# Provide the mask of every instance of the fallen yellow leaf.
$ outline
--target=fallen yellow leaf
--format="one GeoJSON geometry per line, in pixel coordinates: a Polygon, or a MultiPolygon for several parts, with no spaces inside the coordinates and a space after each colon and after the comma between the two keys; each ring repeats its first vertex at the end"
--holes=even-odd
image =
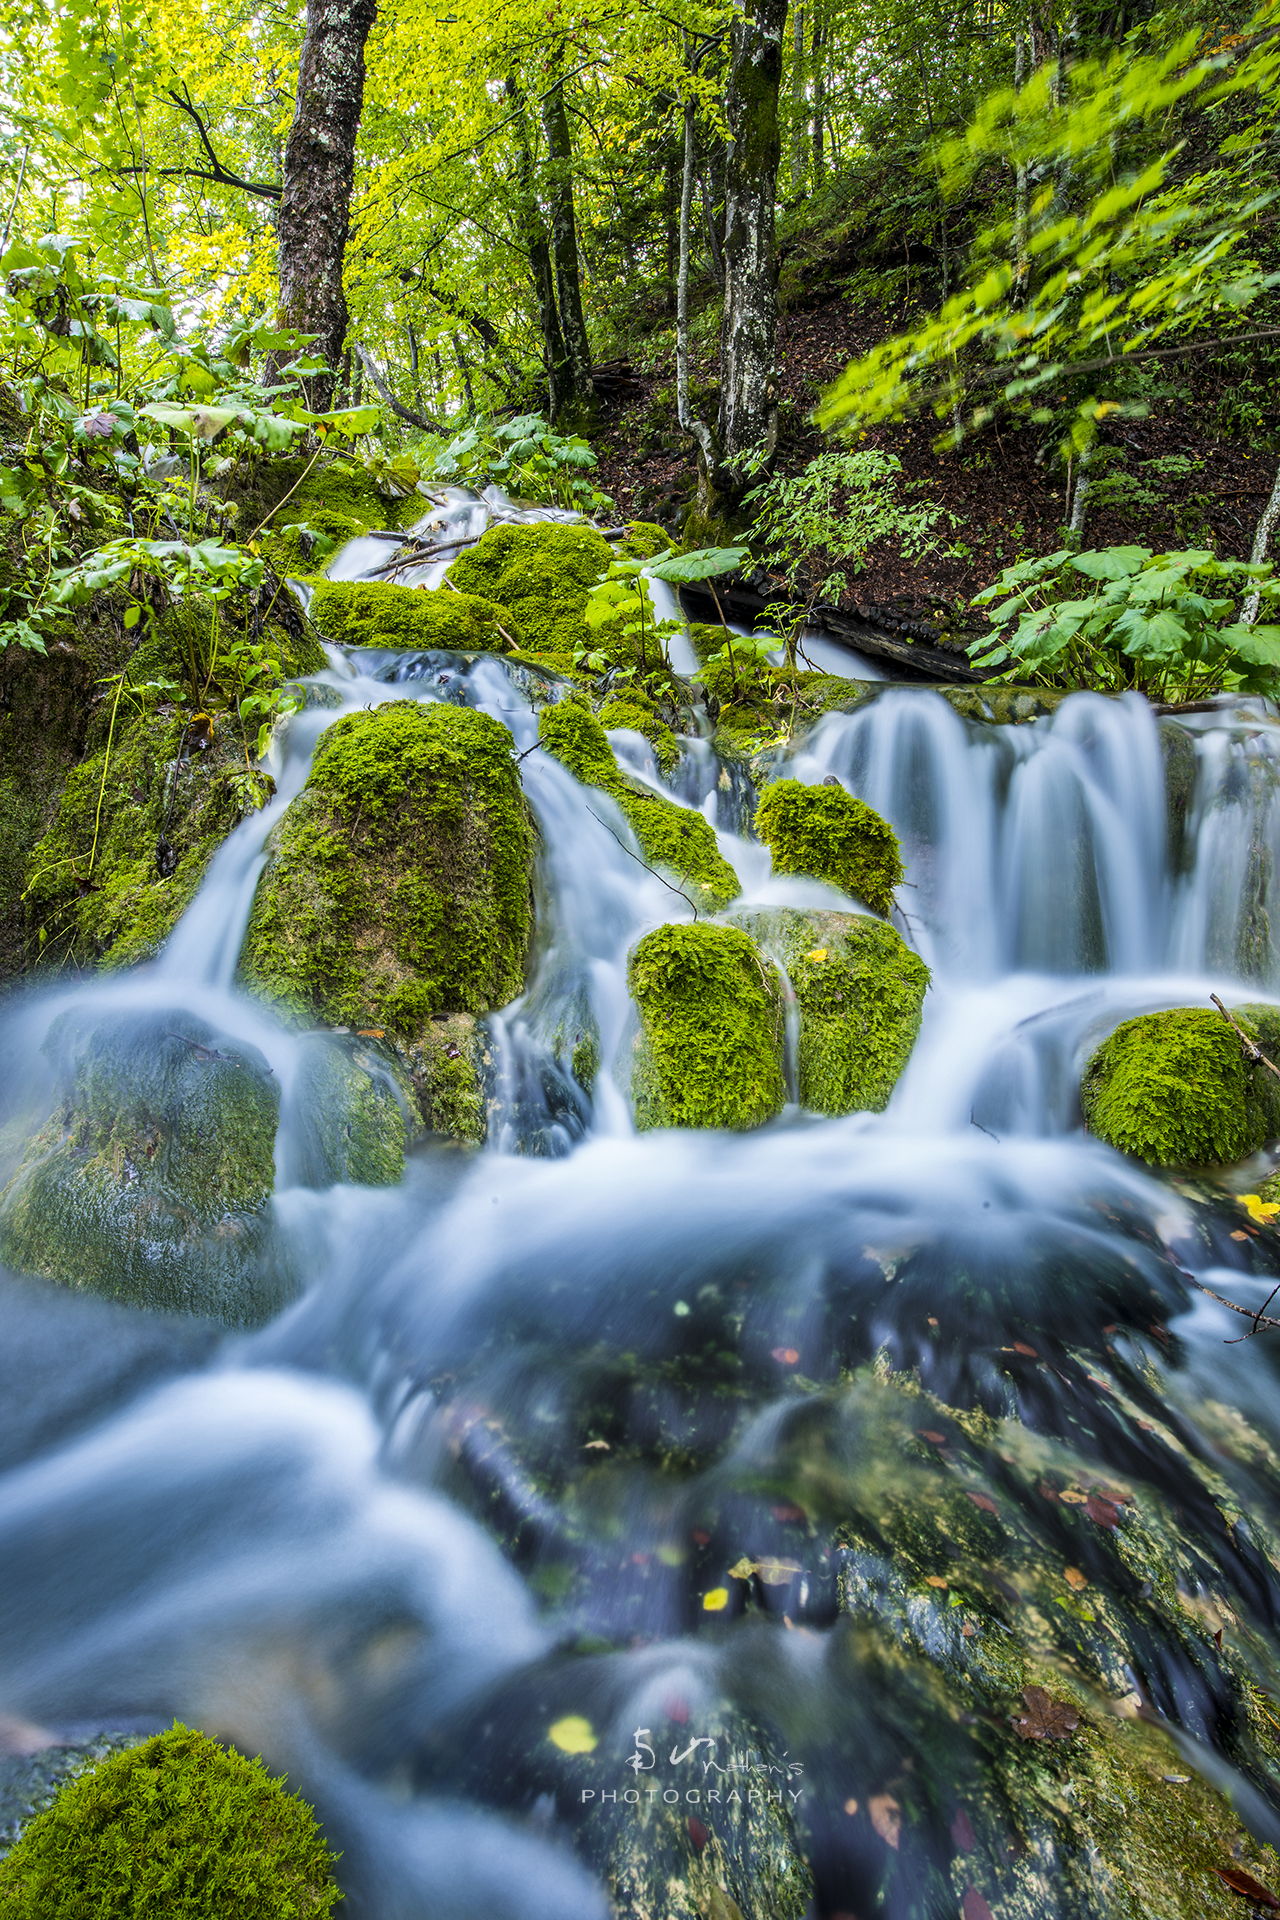
{"type": "Polygon", "coordinates": [[[729,1595],[727,1588],[719,1587],[706,1592],[703,1599],[703,1607],[705,1611],[715,1612],[723,1610],[728,1605],[729,1595]]]}
{"type": "Polygon", "coordinates": [[[820,947],[807,952],[806,958],[812,961],[822,963],[828,958],[828,949],[820,947]]]}
{"type": "Polygon", "coordinates": [[[873,1827],[879,1836],[894,1850],[898,1850],[902,1823],[900,1805],[892,1795],[885,1794],[871,1797],[868,1803],[868,1809],[873,1827]]]}
{"type": "Polygon", "coordinates": [[[1088,1584],[1086,1576],[1078,1569],[1072,1566],[1064,1568],[1064,1576],[1069,1586],[1078,1591],[1084,1589],[1088,1584]]]}
{"type": "Polygon", "coordinates": [[[550,1727],[548,1738],[562,1751],[572,1754],[585,1754],[594,1751],[598,1743],[597,1737],[589,1720],[579,1715],[570,1715],[560,1719],[550,1727]]]}
{"type": "Polygon", "coordinates": [[[1280,1211],[1280,1203],[1263,1202],[1259,1194],[1245,1194],[1238,1197],[1253,1221],[1264,1224],[1273,1219],[1280,1211]]]}

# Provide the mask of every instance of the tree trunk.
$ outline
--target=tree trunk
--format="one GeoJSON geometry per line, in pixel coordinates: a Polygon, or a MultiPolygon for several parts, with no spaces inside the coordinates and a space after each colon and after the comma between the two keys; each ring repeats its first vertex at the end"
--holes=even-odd
{"type": "Polygon", "coordinates": [[[543,121],[549,145],[548,196],[550,201],[556,289],[560,326],[566,350],[571,399],[577,406],[591,408],[595,399],[590,377],[591,357],[589,340],[582,306],[572,172],[572,151],[562,81],[558,79],[543,99],[543,121]]]}
{"type": "MultiPolygon", "coordinates": [[[[284,154],[282,195],[277,218],[281,323],[313,335],[332,369],[341,363],[348,321],[343,278],[356,143],[364,88],[364,46],[375,16],[375,0],[308,0],[295,110],[284,154]]],[[[332,399],[333,375],[318,375],[305,383],[310,407],[316,411],[326,411],[332,399]]],[[[277,372],[285,356],[269,358],[268,380],[277,372]]]]}
{"type": "MultiPolygon", "coordinates": [[[[1280,515],[1280,471],[1279,471],[1269,500],[1258,522],[1251,557],[1251,564],[1260,565],[1265,561],[1270,539],[1280,515]]],[[[1256,621],[1260,605],[1260,592],[1255,588],[1246,598],[1242,612],[1243,624],[1253,625],[1256,621]]]]}
{"type": "Polygon", "coordinates": [[[781,146],[779,106],[787,0],[750,0],[732,23],[725,107],[729,136],[725,175],[725,298],[720,340],[721,395],[717,432],[721,472],[703,479],[732,500],[745,490],[744,454],[756,447],[771,461],[776,446],[778,383],[775,363],[777,315],[774,211],[781,146]]]}
{"type": "MultiPolygon", "coordinates": [[[[517,191],[518,223],[529,257],[543,346],[543,358],[548,390],[548,414],[553,421],[571,400],[572,388],[568,355],[556,305],[554,274],[550,250],[540,208],[533,187],[528,131],[522,114],[517,123],[517,191]]],[[[523,94],[517,82],[510,76],[506,82],[507,96],[514,106],[523,108],[523,94]]]]}
{"type": "Polygon", "coordinates": [[[791,92],[791,151],[790,168],[792,193],[797,196],[803,189],[805,178],[804,102],[805,61],[804,56],[804,35],[805,13],[802,5],[796,7],[793,18],[791,92]]]}
{"type": "Polygon", "coordinates": [[[813,100],[812,138],[813,170],[813,183],[815,191],[821,188],[824,178],[825,88],[823,66],[826,37],[822,21],[816,7],[812,33],[813,100]]]}

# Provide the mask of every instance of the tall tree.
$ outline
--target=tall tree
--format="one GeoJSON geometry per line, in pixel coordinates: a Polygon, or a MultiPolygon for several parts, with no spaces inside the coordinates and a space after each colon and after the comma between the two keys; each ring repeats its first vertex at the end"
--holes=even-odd
{"type": "MultiPolygon", "coordinates": [[[[279,266],[279,316],[282,323],[319,336],[318,344],[331,367],[340,366],[349,319],[343,280],[357,135],[363,100],[365,74],[364,47],[375,16],[375,0],[308,0],[295,109],[284,155],[283,187],[278,216],[279,266]]],[[[311,407],[321,411],[332,402],[333,378],[320,374],[309,385],[311,407]]]]}
{"type": "Polygon", "coordinates": [[[542,115],[550,153],[547,173],[558,309],[567,358],[568,399],[577,408],[591,407],[593,391],[590,378],[591,354],[581,295],[577,233],[573,188],[573,155],[560,66],[561,52],[556,50],[557,75],[553,86],[542,96],[542,115]]]}

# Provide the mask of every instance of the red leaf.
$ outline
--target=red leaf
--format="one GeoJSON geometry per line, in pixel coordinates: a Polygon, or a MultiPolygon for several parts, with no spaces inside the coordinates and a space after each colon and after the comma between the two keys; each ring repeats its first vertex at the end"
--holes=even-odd
{"type": "Polygon", "coordinates": [[[967,1490],[967,1497],[981,1510],[998,1518],[998,1507],[988,1494],[967,1490]]]}
{"type": "Polygon", "coordinates": [[[772,1516],[781,1523],[803,1523],[806,1517],[803,1509],[789,1503],[782,1503],[771,1508],[772,1516]]]}
{"type": "Polygon", "coordinates": [[[1216,1868],[1212,1871],[1233,1891],[1269,1911],[1280,1911],[1280,1902],[1272,1892],[1244,1870],[1236,1868],[1216,1868]]]}
{"type": "Polygon", "coordinates": [[[704,1547],[708,1545],[711,1537],[709,1533],[703,1530],[693,1530],[691,1534],[692,1541],[699,1546],[704,1547]]]}
{"type": "Polygon", "coordinates": [[[991,1909],[982,1894],[973,1886],[969,1886],[963,1897],[961,1911],[964,1920],[994,1920],[991,1909]]]}
{"type": "Polygon", "coordinates": [[[1014,1351],[1023,1356],[1037,1358],[1039,1357],[1036,1349],[1025,1342],[1019,1341],[1013,1343],[1014,1351]]]}
{"type": "Polygon", "coordinates": [[[688,1828],[691,1841],[696,1851],[701,1852],[706,1846],[710,1837],[708,1828],[695,1816],[690,1815],[688,1821],[688,1828]]]}
{"type": "Polygon", "coordinates": [[[1097,1525],[1113,1529],[1118,1526],[1120,1517],[1119,1509],[1109,1501],[1096,1494],[1091,1494],[1084,1503],[1084,1512],[1097,1525]]]}
{"type": "Polygon", "coordinates": [[[945,1435],[932,1430],[917,1430],[919,1436],[931,1444],[937,1446],[943,1446],[947,1444],[945,1435]]]}
{"type": "Polygon", "coordinates": [[[973,1851],[976,1845],[976,1837],[966,1810],[961,1805],[957,1810],[950,1831],[953,1844],[959,1851],[967,1853],[973,1851]]]}
{"type": "Polygon", "coordinates": [[[664,1711],[668,1718],[681,1725],[686,1724],[689,1718],[689,1708],[687,1703],[682,1697],[674,1696],[664,1701],[664,1711]]]}

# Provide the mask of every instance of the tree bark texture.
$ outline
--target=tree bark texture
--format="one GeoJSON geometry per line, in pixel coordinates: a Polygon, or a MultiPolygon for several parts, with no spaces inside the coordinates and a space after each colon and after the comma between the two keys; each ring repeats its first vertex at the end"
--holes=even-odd
{"type": "MultiPolygon", "coordinates": [[[[518,176],[517,183],[518,222],[529,258],[543,344],[543,359],[547,382],[549,415],[554,421],[573,397],[567,349],[556,304],[554,267],[543,219],[533,186],[532,163],[527,125],[522,114],[517,123],[518,176]]],[[[514,78],[507,77],[506,92],[514,107],[523,105],[524,95],[514,78]]]]}
{"type": "Polygon", "coordinates": [[[805,179],[804,103],[805,92],[804,9],[802,5],[795,8],[793,16],[791,94],[791,147],[790,170],[792,192],[797,195],[802,191],[805,179]]]}
{"type": "MultiPolygon", "coordinates": [[[[1260,565],[1265,561],[1270,540],[1280,516],[1280,471],[1278,471],[1271,495],[1257,525],[1251,557],[1251,564],[1260,565]]],[[[1261,596],[1259,590],[1255,589],[1247,595],[1242,612],[1242,620],[1247,626],[1255,623],[1259,612],[1261,596]]]]}
{"type": "Polygon", "coordinates": [[[567,355],[571,397],[576,404],[590,408],[595,400],[590,377],[591,354],[581,297],[578,247],[573,192],[571,140],[563,93],[563,83],[558,81],[543,98],[543,121],[549,146],[548,193],[559,319],[567,355]]]}
{"type": "Polygon", "coordinates": [[[734,495],[744,487],[743,457],[749,448],[761,446],[770,460],[776,446],[778,385],[775,361],[777,317],[774,212],[781,143],[779,104],[787,0],[751,0],[732,23],[725,107],[729,135],[725,179],[725,296],[720,341],[721,390],[717,434],[724,471],[716,489],[734,495]]]}
{"type": "MultiPolygon", "coordinates": [[[[343,275],[357,137],[365,79],[364,46],[375,16],[375,0],[308,0],[295,110],[284,154],[282,194],[277,219],[281,324],[318,336],[317,344],[333,369],[341,363],[348,321],[343,275]]],[[[332,401],[333,377],[316,375],[307,385],[311,408],[323,412],[332,401]]]]}

